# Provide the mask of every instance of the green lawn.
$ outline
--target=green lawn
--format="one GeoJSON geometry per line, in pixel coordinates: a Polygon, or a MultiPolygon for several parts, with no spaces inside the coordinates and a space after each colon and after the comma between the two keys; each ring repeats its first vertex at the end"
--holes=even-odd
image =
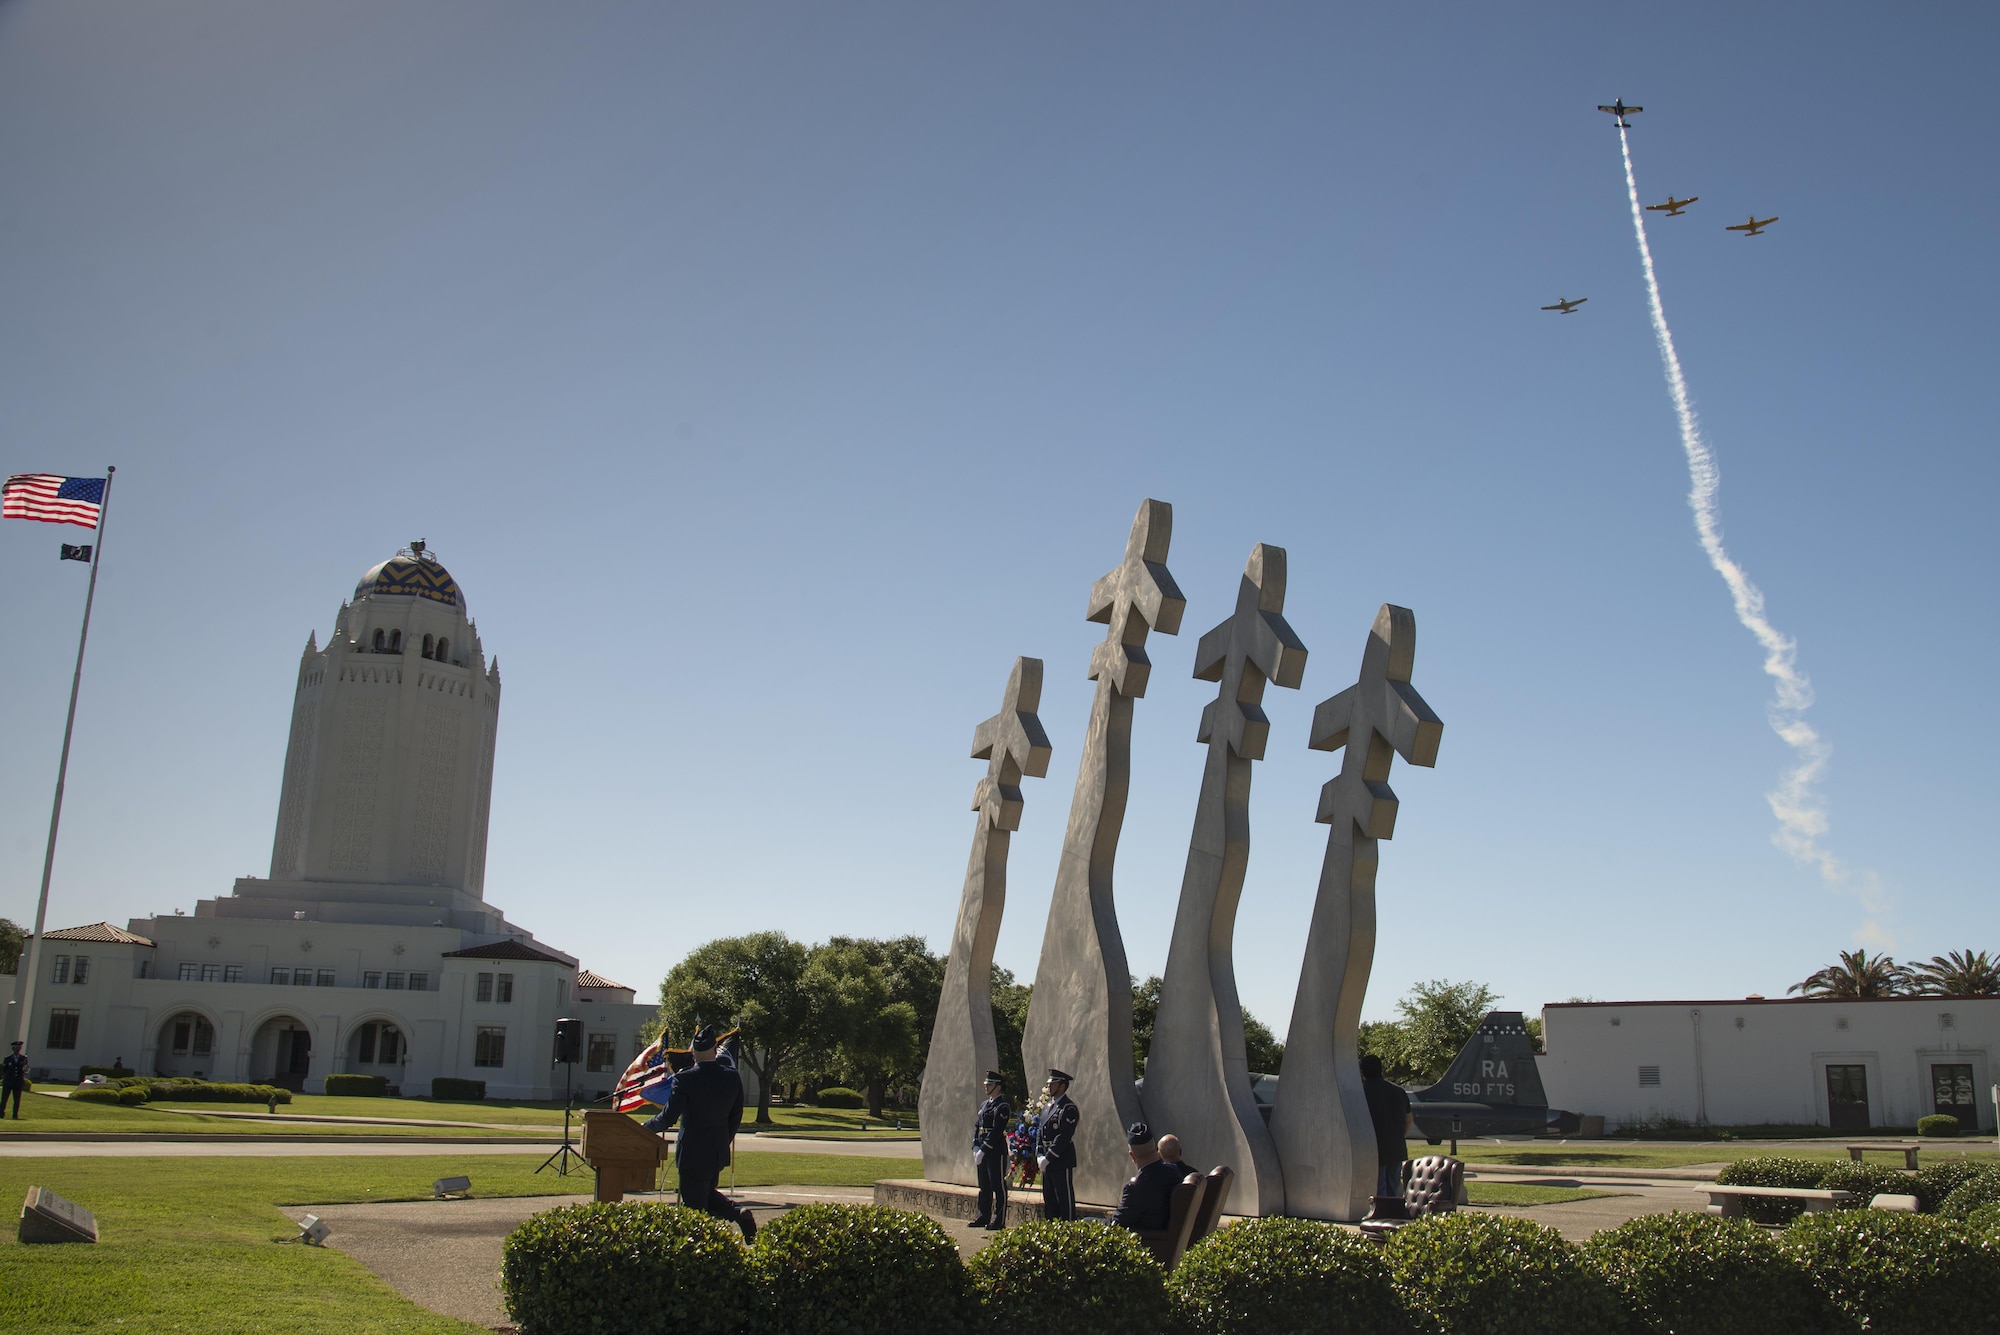
{"type": "Polygon", "coordinates": [[[1469,1203],[1478,1205],[1529,1206],[1564,1203],[1598,1198],[1619,1193],[1586,1189],[1520,1184],[1473,1181],[1466,1184],[1469,1203]]]}
{"type": "MultiPolygon", "coordinates": [[[[22,1119],[7,1118],[4,1131],[144,1134],[217,1132],[241,1135],[453,1135],[482,1138],[506,1136],[508,1132],[477,1129],[403,1127],[278,1120],[179,1115],[143,1104],[129,1107],[31,1095],[22,1101],[22,1119]]],[[[262,1105],[205,1104],[168,1104],[161,1106],[199,1110],[204,1114],[213,1111],[263,1111],[262,1105]]],[[[543,1130],[539,1127],[522,1126],[522,1132],[543,1130]]],[[[560,1129],[559,1110],[553,1126],[560,1129]]]]}
{"type": "MultiPolygon", "coordinates": [[[[0,1160],[0,1200],[20,1200],[30,1184],[43,1186],[95,1211],[103,1241],[96,1246],[21,1246],[8,1228],[0,1238],[0,1330],[245,1333],[469,1335],[480,1328],[430,1313],[404,1299],[338,1250],[308,1248],[290,1241],[297,1230],[275,1207],[429,1198],[433,1179],[467,1173],[477,1196],[565,1195],[588,1191],[588,1175],[536,1175],[534,1156],[453,1157],[448,1152],[409,1158],[157,1159],[61,1158],[0,1160]]],[[[736,1186],[867,1184],[911,1172],[907,1159],[738,1153],[736,1186]]]]}

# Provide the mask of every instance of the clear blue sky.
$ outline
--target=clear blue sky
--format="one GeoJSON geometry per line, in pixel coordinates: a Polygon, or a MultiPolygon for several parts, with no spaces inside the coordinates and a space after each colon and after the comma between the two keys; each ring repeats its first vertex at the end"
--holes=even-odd
{"type": "MultiPolygon", "coordinates": [[[[949,938],[972,824],[971,729],[994,710],[1014,654],[1045,658],[1052,773],[1029,784],[999,959],[1031,977],[1090,695],[1085,597],[1147,494],[1173,502],[1185,633],[1156,640],[1117,884],[1134,969],[1162,967],[1202,759],[1193,641],[1225,615],[1254,542],[1290,550],[1290,620],[1311,651],[1302,691],[1273,690],[1236,956],[1245,1002],[1283,1034],[1325,837],[1313,804],[1338,760],[1304,748],[1313,704],[1349,683],[1379,602],[1417,611],[1417,684],[1447,724],[1436,770],[1396,769],[1403,816],[1382,860],[1373,1017],[1420,977],[1479,978],[1527,1010],[1558,999],[1774,994],[1876,929],[1902,957],[2000,944],[1992,859],[1995,405],[1992,5],[631,4],[126,4],[17,0],[0,14],[0,471],[120,472],[51,915],[56,925],[173,910],[267,869],[296,655],[366,568],[419,536],[453,569],[506,680],[487,897],[591,966],[644,991],[701,939],[756,929],[949,938]],[[1691,531],[1682,456],[1649,331],[1611,122],[1591,108],[1618,95],[1647,107],[1633,134],[1642,191],[1703,197],[1653,233],[1669,315],[1722,471],[1726,532],[1817,687],[1833,852],[1887,888],[1877,915],[1774,849],[1767,793],[1789,756],[1764,722],[1769,685],[1691,531]],[[1754,241],[1721,230],[1753,210],[1783,221],[1754,241]],[[1573,318],[1540,313],[1558,295],[1591,298],[1573,318]]],[[[31,918],[85,569],[54,557],[80,530],[0,524],[0,914],[31,918]]]]}

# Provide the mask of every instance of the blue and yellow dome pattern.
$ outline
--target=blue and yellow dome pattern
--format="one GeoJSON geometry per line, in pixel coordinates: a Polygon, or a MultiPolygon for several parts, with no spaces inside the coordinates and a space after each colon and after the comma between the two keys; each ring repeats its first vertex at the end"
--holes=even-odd
{"type": "Polygon", "coordinates": [[[460,591],[448,571],[433,557],[400,554],[370,569],[357,584],[354,599],[376,596],[406,596],[422,598],[454,608],[462,608],[460,591]]]}

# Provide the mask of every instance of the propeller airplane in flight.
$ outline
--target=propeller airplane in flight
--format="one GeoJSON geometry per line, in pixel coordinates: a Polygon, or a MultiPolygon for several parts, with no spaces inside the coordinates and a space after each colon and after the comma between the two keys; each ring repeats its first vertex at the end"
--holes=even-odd
{"type": "Polygon", "coordinates": [[[1647,211],[1663,211],[1667,217],[1681,216],[1686,206],[1699,200],[1700,196],[1693,196],[1682,199],[1677,199],[1669,193],[1666,201],[1661,204],[1646,206],[1647,211]]]}
{"type": "Polygon", "coordinates": [[[1627,116],[1641,112],[1645,108],[1634,106],[1627,106],[1619,99],[1610,105],[1598,105],[1597,110],[1614,115],[1619,128],[1630,128],[1627,116]]]}
{"type": "Polygon", "coordinates": [[[1572,300],[1559,298],[1557,304],[1541,307],[1542,311],[1556,311],[1563,315],[1574,313],[1577,307],[1587,302],[1588,298],[1581,298],[1572,300]]]}
{"type": "Polygon", "coordinates": [[[1779,220],[1777,216],[1761,220],[1756,219],[1753,212],[1745,224],[1731,225],[1724,229],[1730,231],[1743,232],[1747,236],[1757,236],[1762,234],[1764,228],[1779,220]]]}

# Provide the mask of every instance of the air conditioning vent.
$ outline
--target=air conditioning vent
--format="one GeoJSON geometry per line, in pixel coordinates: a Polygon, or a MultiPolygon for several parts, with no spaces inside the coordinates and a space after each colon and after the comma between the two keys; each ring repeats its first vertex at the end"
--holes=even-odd
{"type": "Polygon", "coordinates": [[[1638,1068],[1638,1083],[1640,1087],[1659,1087],[1661,1083],[1660,1067],[1656,1065],[1643,1065],[1638,1068]]]}

